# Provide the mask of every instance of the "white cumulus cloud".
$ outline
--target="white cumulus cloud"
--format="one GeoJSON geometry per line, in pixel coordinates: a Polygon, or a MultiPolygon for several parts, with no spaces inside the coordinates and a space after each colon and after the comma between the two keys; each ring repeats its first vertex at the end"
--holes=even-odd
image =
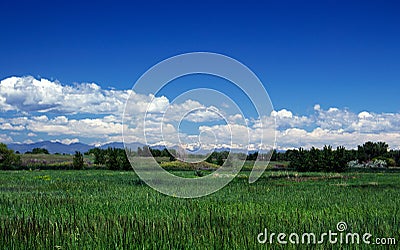
{"type": "Polygon", "coordinates": [[[0,142],[11,143],[15,137],[22,141],[43,140],[46,136],[59,137],[58,141],[68,144],[83,141],[99,144],[100,143],[122,141],[122,129],[126,129],[125,142],[145,142],[142,131],[146,130],[148,143],[155,145],[165,144],[170,145],[180,140],[190,146],[208,142],[210,147],[229,146],[231,142],[238,147],[249,144],[255,148],[260,144],[260,134],[264,135],[264,143],[273,143],[276,128],[277,144],[279,148],[318,147],[328,144],[335,146],[343,145],[352,148],[368,140],[377,141],[385,141],[393,148],[400,148],[400,113],[375,113],[367,110],[357,113],[345,108],[331,107],[325,109],[315,103],[312,113],[299,115],[288,109],[274,110],[269,116],[260,118],[244,117],[236,111],[230,113],[226,110],[230,106],[223,102],[217,108],[195,100],[188,99],[178,103],[172,102],[165,96],[156,97],[151,94],[141,94],[128,90],[104,89],[94,83],[83,83],[70,86],[53,81],[28,77],[10,77],[0,81],[0,113],[7,114],[0,117],[0,142]],[[179,131],[179,124],[182,120],[190,123],[201,123],[195,132],[179,131]],[[122,125],[122,116],[127,98],[130,97],[126,109],[128,116],[122,125]],[[144,128],[143,119],[146,115],[146,128],[144,128]],[[26,138],[20,139],[23,134],[26,138]]]}

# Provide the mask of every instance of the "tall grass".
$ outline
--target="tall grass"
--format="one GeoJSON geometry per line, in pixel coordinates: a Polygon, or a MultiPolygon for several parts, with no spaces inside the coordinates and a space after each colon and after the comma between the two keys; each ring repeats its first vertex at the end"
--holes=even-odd
{"type": "MultiPolygon", "coordinates": [[[[179,199],[159,194],[141,182],[133,172],[89,171],[10,171],[0,173],[0,249],[180,249],[241,249],[290,248],[295,249],[299,247],[324,249],[333,248],[375,248],[367,245],[305,245],[262,245],[257,242],[257,235],[266,228],[271,232],[301,233],[310,232],[317,234],[336,229],[336,224],[340,221],[345,221],[349,226],[347,231],[363,233],[367,231],[376,237],[394,237],[400,241],[400,192],[400,173],[358,173],[336,174],[280,172],[267,172],[260,180],[253,184],[247,184],[247,172],[243,172],[230,184],[215,194],[197,199],[179,199]]],[[[186,170],[187,175],[194,174],[186,170]]]]}

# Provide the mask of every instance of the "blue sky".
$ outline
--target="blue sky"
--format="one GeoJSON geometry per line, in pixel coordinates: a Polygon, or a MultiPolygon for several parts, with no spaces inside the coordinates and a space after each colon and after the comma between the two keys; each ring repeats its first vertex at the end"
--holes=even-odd
{"type": "MultiPolygon", "coordinates": [[[[162,60],[181,53],[196,51],[208,51],[224,54],[238,60],[248,66],[263,82],[272,100],[275,110],[287,110],[297,117],[307,117],[318,116],[315,105],[319,104],[322,110],[328,111],[331,107],[358,115],[364,111],[378,115],[400,113],[400,59],[400,14],[400,4],[396,1],[275,1],[268,3],[253,1],[234,2],[230,1],[222,2],[208,1],[194,2],[146,1],[138,3],[133,2],[99,1],[95,3],[83,3],[76,1],[3,1],[0,5],[2,12],[0,16],[0,80],[14,76],[32,76],[37,79],[42,78],[60,82],[64,86],[71,86],[75,83],[95,83],[105,90],[112,88],[123,91],[131,88],[134,82],[150,67],[162,60]]],[[[14,141],[22,141],[25,134],[11,135],[12,129],[1,131],[14,141]]],[[[36,135],[32,140],[56,138],[33,131],[36,135]]],[[[47,115],[51,118],[64,114],[45,113],[31,114],[31,116],[47,115]]],[[[77,113],[80,118],[98,116],[89,112],[77,113]]],[[[17,116],[14,110],[1,113],[7,118],[17,116]]],[[[93,143],[97,140],[83,139],[76,135],[81,141],[93,143]]],[[[164,95],[174,95],[176,89],[164,95]]]]}

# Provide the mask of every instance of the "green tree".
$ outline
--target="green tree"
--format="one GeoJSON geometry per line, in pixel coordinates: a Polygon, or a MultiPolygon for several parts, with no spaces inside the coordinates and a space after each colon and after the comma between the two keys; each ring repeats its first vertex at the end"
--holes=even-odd
{"type": "Polygon", "coordinates": [[[301,148],[298,150],[292,150],[286,154],[290,162],[289,167],[290,167],[302,172],[309,171],[321,171],[336,172],[340,172],[344,171],[347,167],[347,162],[351,160],[350,156],[352,155],[352,152],[348,153],[344,147],[339,147],[335,150],[330,146],[325,145],[322,150],[313,147],[309,150],[305,150],[301,148]]]}
{"type": "Polygon", "coordinates": [[[1,170],[12,169],[12,167],[18,166],[21,164],[21,160],[19,155],[16,155],[13,150],[7,148],[7,145],[3,143],[0,143],[0,168],[1,170]]]}
{"type": "Polygon", "coordinates": [[[150,147],[149,151],[150,150],[152,156],[155,157],[160,157],[161,155],[161,150],[157,149],[151,149],[150,147]]]}
{"type": "Polygon", "coordinates": [[[106,163],[106,150],[101,149],[96,147],[91,149],[86,153],[89,155],[93,155],[94,157],[94,164],[103,165],[106,163]]]}
{"type": "Polygon", "coordinates": [[[276,149],[273,149],[271,156],[270,161],[277,161],[278,157],[278,154],[276,149]]]}
{"type": "Polygon", "coordinates": [[[126,151],[124,149],[114,148],[108,148],[106,151],[106,164],[105,162],[106,167],[110,170],[132,170],[131,164],[130,163],[128,159],[126,151]]]}
{"type": "Polygon", "coordinates": [[[378,156],[385,157],[387,156],[389,147],[387,143],[385,142],[378,142],[375,144],[376,152],[376,153],[378,156]]]}
{"type": "Polygon", "coordinates": [[[305,152],[306,158],[306,164],[309,171],[318,171],[324,168],[324,161],[323,156],[320,150],[314,147],[313,146],[310,150],[305,152]]]}
{"type": "Polygon", "coordinates": [[[333,171],[340,172],[341,172],[345,171],[348,166],[347,165],[348,162],[352,160],[352,158],[350,158],[352,153],[347,151],[346,151],[345,147],[341,146],[339,148],[338,146],[336,150],[334,153],[334,162],[333,171]]]}
{"type": "Polygon", "coordinates": [[[78,170],[79,170],[83,169],[84,165],[84,161],[82,153],[78,151],[75,151],[75,153],[73,159],[73,169],[78,170]]]}
{"type": "Polygon", "coordinates": [[[330,146],[325,145],[322,150],[322,156],[321,169],[323,169],[326,171],[334,171],[335,167],[335,161],[334,154],[332,148],[332,146],[328,145],[330,146]]]}
{"type": "Polygon", "coordinates": [[[118,149],[118,153],[117,160],[119,168],[119,169],[124,170],[132,170],[132,167],[128,159],[126,151],[123,149],[118,149]]]}
{"type": "Polygon", "coordinates": [[[253,161],[257,160],[258,154],[258,152],[256,152],[248,154],[247,158],[245,159],[249,161],[253,161]]]}
{"type": "Polygon", "coordinates": [[[388,154],[388,144],[384,142],[378,142],[376,143],[369,141],[360,146],[359,144],[358,149],[358,157],[357,157],[360,163],[363,163],[368,162],[375,158],[380,157],[386,157],[388,154]]]}
{"type": "Polygon", "coordinates": [[[296,169],[297,171],[304,172],[309,171],[310,169],[309,165],[306,164],[308,160],[305,158],[308,157],[307,151],[300,147],[298,150],[290,150],[289,154],[288,152],[289,161],[290,159],[289,167],[292,168],[296,169]]]}
{"type": "Polygon", "coordinates": [[[43,148],[33,148],[32,150],[32,154],[49,154],[49,151],[47,149],[43,148]]]}
{"type": "Polygon", "coordinates": [[[118,154],[116,149],[115,148],[111,148],[109,147],[106,151],[106,164],[105,162],[106,167],[110,170],[118,170],[119,168],[118,159],[118,154]]]}

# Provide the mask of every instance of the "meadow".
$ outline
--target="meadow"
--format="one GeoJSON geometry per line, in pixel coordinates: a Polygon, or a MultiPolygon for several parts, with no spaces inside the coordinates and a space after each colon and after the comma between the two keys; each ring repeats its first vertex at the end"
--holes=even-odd
{"type": "MultiPolygon", "coordinates": [[[[283,245],[276,242],[261,244],[257,241],[257,236],[267,228],[268,232],[299,233],[309,232],[319,235],[330,230],[336,230],[337,223],[343,221],[348,225],[346,232],[371,233],[374,237],[391,237],[400,240],[400,172],[382,170],[371,172],[350,171],[341,174],[285,171],[268,171],[255,183],[249,184],[247,179],[249,172],[244,170],[227,186],[212,195],[195,199],[180,199],[163,195],[151,189],[138,178],[133,171],[84,170],[80,171],[64,170],[52,170],[30,171],[0,171],[0,249],[267,249],[309,249],[376,249],[378,245],[352,244],[292,244],[283,245]]],[[[179,171],[178,176],[195,177],[195,171],[179,171]]],[[[397,249],[399,243],[381,248],[397,249]]]]}

